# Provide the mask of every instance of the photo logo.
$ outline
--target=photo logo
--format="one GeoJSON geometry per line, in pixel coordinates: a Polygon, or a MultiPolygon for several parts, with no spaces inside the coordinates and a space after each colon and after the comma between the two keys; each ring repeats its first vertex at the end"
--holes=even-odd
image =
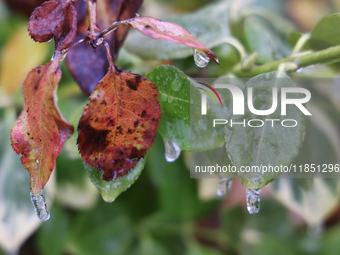
{"type": "MultiPolygon", "coordinates": [[[[305,116],[310,116],[312,115],[303,104],[309,102],[311,98],[311,94],[309,90],[299,87],[283,87],[279,88],[277,87],[269,88],[271,91],[271,98],[267,98],[271,103],[268,109],[256,109],[253,102],[255,96],[252,87],[248,87],[245,92],[247,97],[247,107],[252,114],[259,116],[267,116],[272,114],[278,109],[279,90],[280,92],[280,96],[281,116],[287,116],[287,105],[293,105],[299,109],[305,116]],[[292,98],[293,94],[298,94],[302,97],[296,98],[292,98]]],[[[233,116],[240,116],[245,115],[245,96],[243,91],[235,85],[229,84],[216,84],[215,89],[228,89],[232,97],[232,110],[233,116]]],[[[243,121],[235,124],[242,124],[245,128],[246,126],[253,127],[262,127],[265,122],[271,121],[274,128],[274,121],[280,121],[283,127],[294,127],[298,124],[296,120],[292,119],[283,120],[275,119],[267,119],[263,120],[259,119],[254,119],[248,120],[244,119],[243,121]],[[285,122],[290,122],[295,123],[292,125],[286,125],[285,122]],[[260,123],[254,126],[254,122],[260,123]]],[[[198,82],[207,88],[197,87],[206,93],[202,93],[201,98],[201,115],[207,115],[207,94],[211,97],[216,105],[217,105],[216,101],[211,91],[216,95],[222,107],[222,101],[217,91],[211,86],[207,84],[198,82]]],[[[230,122],[233,126],[233,119],[228,120],[220,118],[222,119],[214,119],[213,124],[213,128],[217,125],[225,125],[230,122]]]]}
{"type": "MultiPolygon", "coordinates": [[[[206,87],[209,88],[207,89],[203,88],[199,87],[196,87],[199,89],[206,92],[213,100],[216,106],[217,106],[216,100],[215,99],[211,92],[208,89],[209,89],[216,95],[220,103],[223,107],[221,99],[219,95],[215,89],[211,86],[207,84],[201,82],[197,82],[200,84],[206,87]]],[[[201,113],[202,115],[206,115],[207,113],[207,99],[206,94],[202,94],[201,101],[201,113]]]]}

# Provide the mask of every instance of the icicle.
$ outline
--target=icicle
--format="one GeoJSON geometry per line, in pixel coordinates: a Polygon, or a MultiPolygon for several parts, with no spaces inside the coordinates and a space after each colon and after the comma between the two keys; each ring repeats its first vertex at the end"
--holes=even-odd
{"type": "Polygon", "coordinates": [[[261,189],[248,189],[246,190],[247,196],[247,209],[250,214],[254,214],[259,212],[260,208],[260,200],[259,196],[261,189]]]}
{"type": "Polygon", "coordinates": [[[208,56],[207,56],[195,49],[194,50],[194,59],[196,66],[201,67],[199,68],[203,68],[207,66],[210,60],[208,56]]]}
{"type": "Polygon", "coordinates": [[[219,187],[217,191],[217,195],[220,197],[222,197],[228,193],[231,186],[231,183],[232,179],[225,178],[221,178],[219,181],[219,187]]]}
{"type": "Polygon", "coordinates": [[[43,190],[37,194],[35,194],[31,191],[30,193],[31,201],[34,207],[38,217],[40,220],[45,221],[49,220],[50,217],[43,193],[43,190]]]}
{"type": "Polygon", "coordinates": [[[167,162],[173,162],[180,156],[181,150],[179,146],[175,143],[164,139],[165,147],[165,158],[167,162]]]}

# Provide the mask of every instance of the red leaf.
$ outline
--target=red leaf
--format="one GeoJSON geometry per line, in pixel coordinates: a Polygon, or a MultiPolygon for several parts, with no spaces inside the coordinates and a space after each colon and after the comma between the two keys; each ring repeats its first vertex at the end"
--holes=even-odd
{"type": "Polygon", "coordinates": [[[34,194],[38,194],[47,182],[55,166],[56,158],[60,153],[65,142],[74,132],[73,126],[66,121],[61,115],[57,106],[56,90],[61,77],[61,70],[59,66],[59,58],[58,58],[42,66],[39,66],[30,71],[23,85],[24,107],[11,132],[11,137],[12,145],[17,154],[22,154],[21,160],[23,165],[30,172],[31,188],[34,194]]]}
{"type": "Polygon", "coordinates": [[[159,39],[166,40],[176,43],[183,44],[189,47],[194,48],[201,52],[212,60],[218,64],[219,63],[218,59],[215,54],[201,43],[196,40],[189,32],[182,27],[176,24],[169,22],[162,21],[151,17],[139,16],[132,19],[126,21],[126,23],[130,25],[139,31],[147,36],[155,39],[159,39]]]}
{"type": "Polygon", "coordinates": [[[28,25],[28,29],[32,38],[38,42],[45,42],[51,40],[53,37],[55,40],[55,46],[56,50],[60,51],[67,48],[72,42],[76,33],[77,13],[75,9],[71,4],[71,0],[61,0],[60,2],[56,0],[51,0],[46,2],[34,10],[30,18],[28,25]]]}
{"type": "MultiPolygon", "coordinates": [[[[74,78],[80,86],[84,93],[89,96],[92,92],[94,88],[105,75],[109,66],[106,55],[105,48],[100,46],[95,52],[89,45],[81,44],[71,50],[68,54],[66,58],[68,68],[74,78]]],[[[104,29],[110,26],[113,22],[134,17],[139,10],[144,0],[104,0],[102,1],[97,1],[97,21],[99,29],[104,29]]],[[[122,45],[128,31],[129,27],[121,26],[115,31],[107,36],[105,39],[110,45],[113,60],[116,60],[119,50],[122,45]]],[[[88,25],[84,16],[84,10],[86,10],[86,1],[81,1],[74,4],[79,15],[78,26],[78,30],[77,35],[74,41],[75,42],[85,37],[88,33],[87,31],[88,25]]]]}
{"type": "Polygon", "coordinates": [[[161,112],[158,100],[158,91],[156,86],[146,78],[139,75],[124,71],[114,72],[111,67],[109,72],[99,83],[90,97],[90,102],[85,108],[78,126],[78,147],[84,161],[88,164],[100,170],[104,171],[103,179],[108,181],[126,175],[136,164],[140,158],[144,157],[147,151],[153,143],[160,119],[161,112]]]}

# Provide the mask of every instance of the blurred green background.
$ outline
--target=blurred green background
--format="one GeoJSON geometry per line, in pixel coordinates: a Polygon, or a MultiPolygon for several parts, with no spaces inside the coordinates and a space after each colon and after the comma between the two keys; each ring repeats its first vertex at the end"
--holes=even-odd
{"type": "MultiPolygon", "coordinates": [[[[265,187],[261,194],[261,212],[256,215],[249,215],[246,209],[246,193],[239,180],[234,180],[230,192],[223,198],[217,198],[218,179],[192,180],[185,163],[189,153],[184,152],[176,162],[170,164],[165,161],[163,140],[159,135],[149,152],[146,165],[139,179],[112,203],[105,203],[88,178],[76,146],[76,134],[66,143],[63,151],[57,160],[56,170],[46,188],[47,203],[51,213],[51,219],[43,223],[37,219],[29,198],[29,174],[21,165],[19,158],[12,150],[9,138],[9,132],[23,105],[21,85],[26,75],[33,67],[49,61],[53,51],[53,42],[42,44],[33,42],[27,34],[27,23],[30,11],[40,1],[0,0],[0,215],[0,254],[45,255],[75,254],[80,255],[112,254],[119,255],[196,255],[243,254],[247,255],[340,254],[340,216],[338,180],[291,180],[287,190],[278,189],[278,181],[265,187]],[[335,188],[329,194],[321,193],[324,185],[335,188]],[[283,193],[292,191],[297,196],[288,197],[283,193]]],[[[340,1],[332,0],[272,0],[250,1],[229,1],[232,6],[229,13],[232,21],[228,26],[231,32],[244,46],[248,54],[256,51],[260,53],[259,63],[265,63],[289,54],[301,32],[310,31],[323,16],[340,10],[340,1]],[[241,29],[238,20],[255,10],[262,10],[262,18],[268,18],[265,24],[258,20],[260,26],[250,22],[248,35],[241,29]],[[257,37],[256,31],[263,31],[262,24],[273,36],[269,47],[257,37]],[[273,28],[267,26],[274,14],[273,28]],[[255,37],[249,37],[252,32],[255,37]]],[[[192,57],[173,60],[143,60],[141,56],[131,53],[128,46],[122,49],[117,66],[144,75],[160,64],[172,64],[194,77],[213,77],[226,74],[240,59],[237,50],[228,44],[214,46],[213,50],[222,62],[220,66],[212,64],[202,70],[195,67],[192,57]]],[[[63,77],[58,90],[58,104],[64,117],[76,127],[84,106],[88,101],[72,78],[63,61],[62,65],[63,77]]],[[[160,18],[191,12],[218,1],[200,0],[146,0],[140,13],[160,18]]],[[[338,66],[315,69],[312,74],[330,78],[338,75],[338,66]]],[[[328,110],[329,117],[333,119],[339,131],[339,113],[328,110]]]]}

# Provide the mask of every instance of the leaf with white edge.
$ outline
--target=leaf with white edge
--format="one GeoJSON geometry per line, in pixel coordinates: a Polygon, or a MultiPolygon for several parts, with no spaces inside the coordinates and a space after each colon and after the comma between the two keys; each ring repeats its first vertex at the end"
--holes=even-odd
{"type": "Polygon", "coordinates": [[[64,205],[73,209],[86,209],[90,208],[96,204],[98,197],[96,189],[92,184],[88,177],[84,168],[84,164],[79,154],[78,158],[74,158],[69,154],[67,150],[63,150],[63,151],[58,157],[56,161],[57,181],[57,191],[56,196],[59,202],[64,205]]]}
{"type": "MultiPolygon", "coordinates": [[[[338,178],[319,178],[297,179],[279,178],[273,182],[272,188],[274,192],[274,196],[286,206],[298,214],[310,225],[314,226],[322,222],[337,207],[340,196],[340,183],[338,178]]],[[[319,110],[317,106],[309,103],[308,107],[314,118],[307,119],[306,128],[305,140],[296,159],[295,159],[292,164],[301,165],[313,163],[317,165],[330,164],[339,164],[340,160],[340,138],[337,129],[332,120],[328,118],[324,111],[319,110]]],[[[334,174],[338,176],[339,172],[334,174]]]]}
{"type": "MultiPolygon", "coordinates": [[[[174,16],[167,19],[167,21],[178,24],[180,26],[186,29],[191,35],[208,48],[212,48],[224,42],[225,38],[230,37],[230,32],[228,26],[228,20],[227,15],[229,3],[221,2],[220,3],[214,4],[204,8],[194,13],[178,16],[174,16]]],[[[136,31],[132,31],[127,37],[126,46],[129,51],[136,54],[144,59],[177,59],[184,58],[193,54],[192,50],[184,45],[171,43],[173,42],[159,40],[153,40],[136,31]]]]}
{"type": "MultiPolygon", "coordinates": [[[[225,126],[225,132],[226,148],[232,162],[239,170],[241,166],[251,166],[270,165],[274,166],[287,165],[296,157],[303,140],[303,135],[305,128],[304,114],[294,105],[287,105],[287,115],[281,115],[281,105],[280,101],[281,95],[281,88],[286,87],[295,87],[295,85],[289,77],[284,74],[279,74],[275,72],[258,75],[250,80],[245,84],[244,91],[251,87],[253,91],[253,104],[255,109],[264,110],[269,110],[272,106],[272,92],[273,88],[277,88],[278,104],[276,109],[272,114],[264,116],[254,115],[248,108],[246,97],[244,107],[245,115],[234,115],[231,118],[234,123],[241,123],[246,122],[246,126],[241,125],[225,126]],[[285,119],[295,119],[299,124],[295,127],[285,128],[280,123],[285,119]],[[263,120],[264,126],[253,128],[248,126],[247,121],[252,119],[263,120]],[[267,121],[272,119],[280,121],[267,121]]],[[[247,188],[256,189],[261,188],[276,177],[281,173],[238,173],[242,183],[247,188]]],[[[305,96],[298,93],[293,93],[290,98],[302,98],[305,96]]],[[[259,122],[255,122],[250,125],[260,125],[259,122]]]]}
{"type": "MultiPolygon", "coordinates": [[[[20,162],[20,158],[12,149],[9,134],[12,127],[15,121],[15,108],[7,108],[2,112],[0,119],[0,131],[3,135],[0,138],[0,244],[1,248],[9,254],[16,254],[22,245],[39,226],[42,222],[37,216],[30,199],[29,184],[30,180],[28,172],[25,170],[20,162]]],[[[45,193],[48,204],[50,204],[54,195],[55,179],[52,174],[49,184],[45,188],[46,193],[45,193]]]]}
{"type": "Polygon", "coordinates": [[[325,17],[318,22],[313,29],[310,40],[310,43],[313,49],[320,50],[328,48],[332,46],[335,46],[340,44],[340,13],[334,13],[325,17]]]}
{"type": "Polygon", "coordinates": [[[107,202],[113,202],[121,193],[125,191],[137,180],[143,169],[146,161],[146,156],[145,158],[140,159],[134,168],[125,175],[115,180],[110,181],[106,181],[102,179],[103,171],[102,171],[86,165],[86,169],[91,181],[100,193],[103,199],[107,202]]]}

